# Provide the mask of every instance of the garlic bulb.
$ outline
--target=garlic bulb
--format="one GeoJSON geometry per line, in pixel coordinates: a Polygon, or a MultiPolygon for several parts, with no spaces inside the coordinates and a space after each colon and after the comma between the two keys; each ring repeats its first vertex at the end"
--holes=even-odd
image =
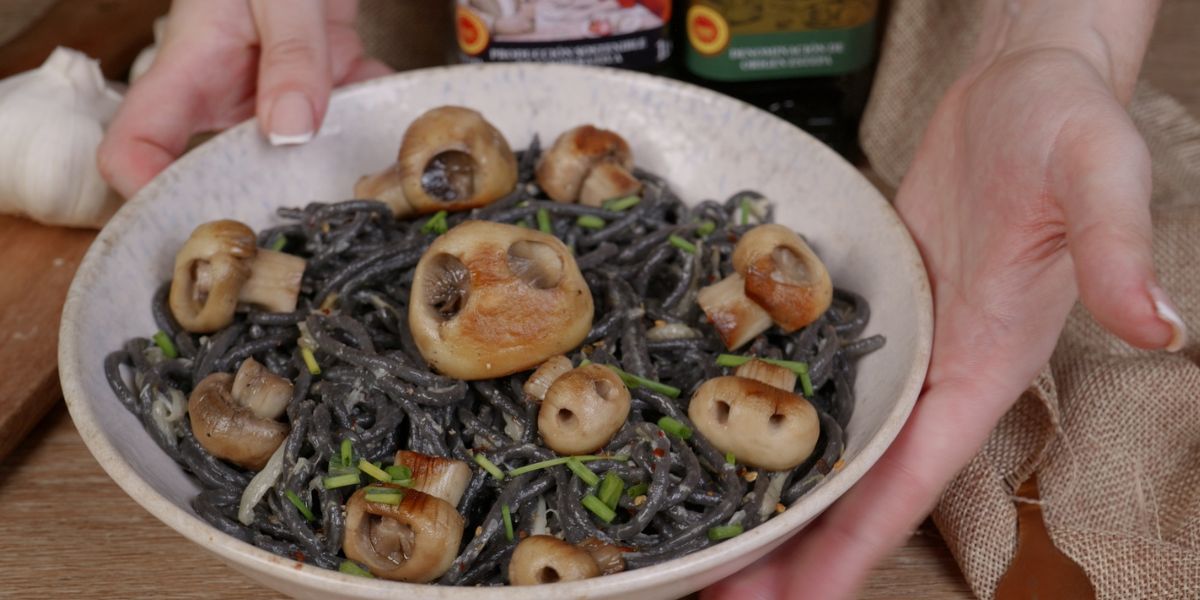
{"type": "Polygon", "coordinates": [[[60,47],[55,50],[40,68],[0,81],[0,141],[7,146],[0,146],[0,213],[23,215],[43,223],[82,227],[99,227],[119,206],[120,198],[109,190],[96,167],[96,151],[103,134],[103,128],[112,117],[121,101],[121,95],[109,88],[99,69],[98,62],[77,51],[60,47]]]}
{"type": "Polygon", "coordinates": [[[131,66],[128,82],[132,84],[149,70],[155,59],[164,34],[166,21],[166,17],[164,16],[155,20],[153,27],[154,43],[141,50],[131,66]]]}

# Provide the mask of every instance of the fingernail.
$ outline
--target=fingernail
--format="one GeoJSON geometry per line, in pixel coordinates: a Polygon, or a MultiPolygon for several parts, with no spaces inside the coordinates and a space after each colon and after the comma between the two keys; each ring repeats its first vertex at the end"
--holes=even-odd
{"type": "Polygon", "coordinates": [[[271,108],[269,116],[268,138],[272,145],[277,146],[302,144],[311,140],[314,134],[314,121],[312,105],[303,93],[296,91],[289,91],[277,98],[271,108]]]}
{"type": "Polygon", "coordinates": [[[1172,336],[1165,349],[1170,352],[1176,352],[1182,349],[1187,340],[1187,332],[1185,324],[1174,305],[1163,289],[1156,285],[1151,285],[1149,291],[1154,303],[1157,316],[1172,328],[1172,336]]]}

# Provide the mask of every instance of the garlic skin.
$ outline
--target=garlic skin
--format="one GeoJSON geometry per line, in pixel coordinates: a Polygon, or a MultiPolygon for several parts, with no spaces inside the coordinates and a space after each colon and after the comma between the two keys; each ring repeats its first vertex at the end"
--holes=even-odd
{"type": "Polygon", "coordinates": [[[46,224],[99,228],[120,205],[120,197],[109,190],[96,165],[96,152],[105,128],[123,98],[105,82],[97,62],[79,51],[58,47],[40,68],[0,81],[0,140],[8,146],[0,151],[0,213],[21,215],[46,224]]]}

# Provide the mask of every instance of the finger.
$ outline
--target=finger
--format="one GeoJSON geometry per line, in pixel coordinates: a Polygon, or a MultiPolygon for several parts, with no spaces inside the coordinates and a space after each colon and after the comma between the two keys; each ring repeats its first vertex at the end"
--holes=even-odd
{"type": "Polygon", "coordinates": [[[97,163],[100,173],[118,193],[128,199],[185,151],[190,136],[196,131],[201,93],[188,78],[179,75],[180,71],[171,69],[168,61],[159,60],[132,86],[108,128],[97,152],[97,163]]]}
{"type": "Polygon", "coordinates": [[[1074,262],[1081,301],[1102,325],[1132,345],[1143,348],[1181,349],[1186,337],[1184,324],[1157,282],[1152,258],[1152,228],[1149,209],[1151,170],[1148,150],[1129,118],[1115,101],[1107,100],[1068,123],[1059,137],[1052,160],[1052,186],[1065,212],[1068,249],[1074,262]]]}
{"type": "Polygon", "coordinates": [[[251,5],[261,42],[256,111],[260,125],[273,145],[301,144],[312,138],[324,116],[331,87],[330,61],[326,37],[323,3],[319,0],[252,0],[251,5]]]}
{"type": "Polygon", "coordinates": [[[845,496],[787,545],[745,571],[729,578],[703,593],[705,600],[761,600],[787,598],[839,599],[851,597],[872,566],[894,548],[900,546],[932,508],[944,487],[981,447],[991,429],[1010,403],[1004,399],[1017,397],[1021,390],[1008,385],[1003,389],[971,382],[947,381],[927,389],[900,435],[878,462],[845,496]]]}
{"type": "Polygon", "coordinates": [[[363,57],[350,64],[344,76],[338,81],[339,85],[347,84],[393,74],[395,71],[382,62],[374,59],[363,57]]]}

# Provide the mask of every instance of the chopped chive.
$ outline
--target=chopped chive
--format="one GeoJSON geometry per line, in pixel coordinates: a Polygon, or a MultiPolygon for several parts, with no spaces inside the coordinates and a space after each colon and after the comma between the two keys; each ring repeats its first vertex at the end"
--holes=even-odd
{"type": "Polygon", "coordinates": [[[598,476],[580,461],[574,458],[570,458],[565,463],[568,468],[588,486],[594,486],[598,484],[600,480],[598,476]]]}
{"type": "Polygon", "coordinates": [[[387,483],[391,482],[391,477],[387,472],[363,458],[358,462],[358,469],[369,475],[373,478],[381,482],[387,483]]]}
{"type": "Polygon", "coordinates": [[[697,250],[696,246],[687,240],[675,234],[671,234],[668,238],[670,244],[690,254],[696,254],[697,250]]]}
{"type": "Polygon", "coordinates": [[[345,560],[340,563],[338,570],[342,573],[354,576],[369,578],[375,578],[372,574],[353,561],[345,560]]]}
{"type": "Polygon", "coordinates": [[[329,476],[335,476],[348,475],[352,474],[356,475],[360,472],[355,466],[345,466],[341,464],[335,459],[331,459],[331,464],[328,473],[329,476]]]}
{"type": "Polygon", "coordinates": [[[607,223],[604,219],[591,215],[584,215],[579,217],[576,221],[577,226],[589,229],[601,229],[605,227],[607,223]]]}
{"type": "Polygon", "coordinates": [[[404,465],[392,465],[385,468],[384,471],[390,476],[393,481],[398,481],[407,480],[412,478],[412,473],[410,468],[404,465]]]}
{"type": "Polygon", "coordinates": [[[617,474],[610,470],[605,475],[601,483],[597,496],[602,501],[611,509],[615,509],[625,486],[624,482],[617,474]]]}
{"type": "Polygon", "coordinates": [[[553,233],[549,212],[543,208],[539,208],[536,213],[536,218],[538,229],[544,233],[551,234],[553,233]]]}
{"type": "Polygon", "coordinates": [[[432,233],[439,235],[447,232],[447,225],[446,220],[448,212],[444,210],[436,212],[421,228],[420,231],[427,234],[432,233]]]}
{"type": "Polygon", "coordinates": [[[320,367],[316,360],[312,350],[306,347],[301,347],[301,354],[308,370],[313,375],[319,375],[321,371],[320,367]]]}
{"type": "Polygon", "coordinates": [[[749,223],[749,219],[752,208],[751,200],[748,198],[742,198],[740,205],[740,224],[745,225],[749,223]]]}
{"type": "Polygon", "coordinates": [[[682,391],[678,388],[626,372],[612,365],[605,365],[616,373],[622,380],[625,384],[631,388],[643,387],[650,390],[676,399],[682,391]]]}
{"type": "Polygon", "coordinates": [[[323,478],[322,482],[325,489],[330,490],[353,485],[358,485],[361,481],[358,472],[323,478]]]}
{"type": "Polygon", "coordinates": [[[693,433],[692,429],[688,427],[681,422],[669,416],[664,416],[658,420],[657,424],[663,430],[668,433],[676,436],[683,440],[689,440],[693,433]]]}
{"type": "Polygon", "coordinates": [[[482,468],[499,481],[504,480],[505,476],[503,472],[482,453],[476,453],[473,460],[482,468]]]}
{"type": "Polygon", "coordinates": [[[364,497],[366,501],[370,502],[395,506],[399,505],[403,497],[403,491],[394,488],[378,487],[368,487],[364,497]]]}
{"type": "Polygon", "coordinates": [[[157,346],[162,350],[164,357],[171,359],[177,358],[178,354],[177,349],[169,336],[165,332],[160,330],[153,334],[152,339],[157,346]]]}
{"type": "Polygon", "coordinates": [[[736,465],[736,457],[732,451],[727,451],[725,454],[725,462],[730,465],[736,465]]]}
{"type": "Polygon", "coordinates": [[[707,535],[710,541],[716,542],[731,538],[741,534],[744,530],[743,526],[739,524],[731,525],[713,527],[708,530],[707,535]]]}
{"type": "Polygon", "coordinates": [[[299,498],[295,493],[290,490],[286,490],[285,495],[289,501],[290,501],[306,520],[310,522],[315,519],[314,515],[304,501],[299,498]]]}
{"type": "Polygon", "coordinates": [[[633,498],[643,495],[649,490],[649,483],[643,482],[630,487],[625,491],[626,495],[633,498]]]}
{"type": "Polygon", "coordinates": [[[594,495],[588,494],[581,499],[582,505],[606,523],[610,523],[615,518],[616,514],[614,510],[594,495]]]}
{"type": "Polygon", "coordinates": [[[519,202],[518,202],[516,206],[520,208],[523,208],[529,206],[529,201],[527,200],[523,200],[519,202]]]}
{"type": "Polygon", "coordinates": [[[805,376],[808,372],[808,366],[805,362],[766,358],[744,356],[729,354],[719,354],[716,361],[717,366],[726,367],[738,367],[752,360],[758,360],[788,369],[800,376],[805,376]]]}
{"type": "Polygon", "coordinates": [[[508,504],[502,504],[501,509],[505,532],[506,541],[513,541],[515,537],[513,523],[510,510],[508,504]]]}
{"type": "Polygon", "coordinates": [[[531,227],[530,223],[529,223],[528,219],[521,219],[515,224],[518,226],[523,228],[530,229],[531,227]]]}
{"type": "Polygon", "coordinates": [[[635,195],[617,199],[611,199],[603,202],[602,205],[605,209],[616,212],[624,211],[635,206],[640,203],[641,197],[635,195]]]}
{"type": "Polygon", "coordinates": [[[711,234],[716,229],[716,222],[709,220],[705,220],[701,222],[696,230],[697,235],[703,238],[711,234]]]}
{"type": "Polygon", "coordinates": [[[347,438],[342,440],[340,447],[340,457],[343,465],[348,467],[352,465],[353,448],[351,439],[347,438]]]}
{"type": "Polygon", "coordinates": [[[525,465],[511,470],[507,473],[509,477],[514,477],[535,471],[564,464],[573,459],[577,460],[582,463],[592,461],[609,459],[621,462],[628,460],[628,456],[624,455],[606,456],[584,455],[580,456],[559,457],[525,465]]]}
{"type": "Polygon", "coordinates": [[[808,372],[807,367],[798,373],[802,389],[803,395],[807,398],[811,398],[814,392],[811,380],[808,372]]]}
{"type": "Polygon", "coordinates": [[[286,246],[288,241],[286,235],[278,235],[272,243],[269,249],[275,252],[280,252],[286,246]]]}

